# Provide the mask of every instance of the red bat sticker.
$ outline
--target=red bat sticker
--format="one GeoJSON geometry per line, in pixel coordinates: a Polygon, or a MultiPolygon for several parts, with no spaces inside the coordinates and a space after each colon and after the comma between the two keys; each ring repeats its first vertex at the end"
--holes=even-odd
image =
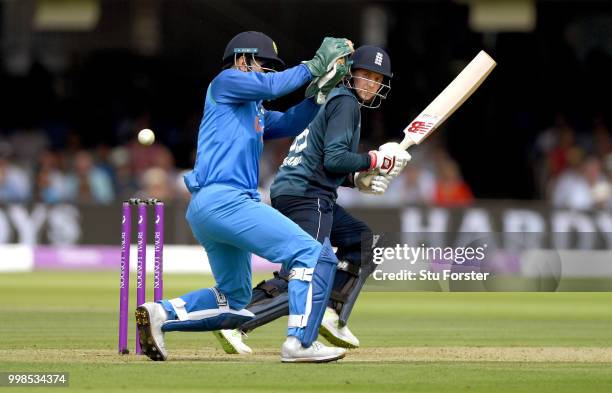
{"type": "Polygon", "coordinates": [[[417,121],[413,121],[409,126],[406,131],[419,134],[425,134],[431,130],[434,125],[435,124],[431,122],[417,121]]]}

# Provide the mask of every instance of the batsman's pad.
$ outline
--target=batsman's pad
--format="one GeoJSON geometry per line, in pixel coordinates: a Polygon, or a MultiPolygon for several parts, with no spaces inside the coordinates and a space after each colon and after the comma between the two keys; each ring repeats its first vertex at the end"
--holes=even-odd
{"type": "Polygon", "coordinates": [[[335,289],[331,297],[336,303],[335,308],[338,313],[340,326],[345,326],[346,324],[361,290],[367,279],[372,273],[375,270],[376,266],[373,262],[371,262],[360,267],[356,275],[354,274],[355,270],[347,271],[350,276],[349,278],[339,291],[335,289]]]}
{"type": "MultiPolygon", "coordinates": [[[[346,273],[350,276],[346,283],[341,287],[339,291],[334,291],[332,298],[336,303],[335,308],[338,313],[340,326],[345,326],[351,313],[357,299],[367,279],[373,272],[377,268],[372,259],[371,251],[365,255],[362,255],[362,261],[361,265],[355,269],[356,266],[349,263],[345,264],[339,263],[339,270],[346,266],[346,273]]],[[[380,240],[380,236],[376,234],[373,238],[371,249],[373,249],[380,240]]],[[[366,236],[371,236],[371,233],[366,236]]]]}
{"type": "Polygon", "coordinates": [[[246,308],[248,309],[262,301],[266,301],[268,299],[273,298],[283,293],[287,292],[289,275],[286,271],[282,270],[279,272],[273,272],[274,278],[262,281],[253,288],[251,301],[246,308]]]}
{"type": "MultiPolygon", "coordinates": [[[[349,297],[356,287],[361,270],[360,266],[355,264],[348,260],[339,260],[334,284],[330,296],[330,306],[336,310],[339,316],[341,311],[347,304],[349,297]]],[[[352,304],[347,306],[352,307],[352,304]]]]}
{"type": "Polygon", "coordinates": [[[317,337],[319,328],[326,308],[328,304],[331,291],[333,284],[338,262],[331,245],[329,238],[325,238],[322,250],[317,263],[314,269],[311,282],[312,297],[310,311],[301,342],[304,348],[310,347],[317,337]]]}
{"type": "Polygon", "coordinates": [[[252,305],[247,309],[256,316],[239,327],[240,330],[246,333],[266,324],[281,317],[289,314],[289,307],[288,294],[286,291],[272,298],[266,298],[252,305]]]}
{"type": "Polygon", "coordinates": [[[245,333],[253,330],[278,318],[289,314],[289,308],[287,288],[288,288],[288,275],[283,269],[279,272],[274,272],[274,278],[260,282],[253,290],[251,303],[246,308],[256,316],[242,325],[238,328],[245,333]]]}

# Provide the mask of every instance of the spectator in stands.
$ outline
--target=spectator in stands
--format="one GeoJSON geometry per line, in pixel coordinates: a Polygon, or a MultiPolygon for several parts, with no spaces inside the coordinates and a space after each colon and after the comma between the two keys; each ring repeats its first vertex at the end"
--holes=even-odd
{"type": "Polygon", "coordinates": [[[594,122],[593,135],[593,152],[591,152],[601,159],[605,159],[608,154],[612,153],[612,142],[611,138],[610,133],[603,119],[601,118],[596,118],[594,122]]]}
{"type": "Polygon", "coordinates": [[[555,116],[554,124],[539,133],[535,141],[531,155],[534,180],[535,180],[536,196],[540,197],[544,197],[547,193],[548,188],[551,176],[550,173],[550,159],[551,153],[557,146],[559,140],[559,136],[563,129],[569,129],[565,116],[558,112],[555,116]]]}
{"type": "Polygon", "coordinates": [[[430,171],[416,164],[414,165],[408,165],[405,169],[401,177],[402,180],[400,184],[402,186],[402,190],[400,193],[403,203],[408,204],[431,204],[434,199],[436,190],[436,176],[430,171]]]}
{"type": "Polygon", "coordinates": [[[56,152],[45,150],[40,156],[36,173],[35,186],[35,199],[41,201],[48,203],[56,203],[68,200],[69,193],[66,175],[61,170],[59,166],[59,158],[56,152]]]}
{"type": "Polygon", "coordinates": [[[92,155],[89,151],[81,150],[74,155],[74,172],[68,176],[68,194],[70,200],[83,202],[108,204],[114,200],[114,192],[111,178],[104,170],[97,168],[94,164],[92,155]]]}
{"type": "Polygon", "coordinates": [[[548,175],[555,177],[561,174],[570,165],[568,156],[575,147],[575,135],[573,129],[566,124],[559,128],[558,140],[555,147],[548,153],[548,175]]]}
{"type": "Polygon", "coordinates": [[[560,176],[553,189],[552,198],[553,205],[557,207],[584,210],[588,210],[600,207],[604,207],[608,202],[610,195],[610,184],[603,174],[601,161],[596,157],[592,156],[580,161],[571,168],[567,170],[560,176]]]}
{"type": "Polygon", "coordinates": [[[109,155],[109,161],[113,167],[114,179],[114,188],[118,199],[123,200],[127,200],[130,198],[134,197],[138,189],[138,184],[136,178],[131,171],[129,151],[126,147],[120,146],[113,148],[109,155]]]}
{"type": "Polygon", "coordinates": [[[609,193],[607,205],[604,207],[607,209],[612,210],[612,153],[608,153],[610,154],[607,154],[603,161],[604,170],[607,181],[607,183],[609,187],[609,193]]]}
{"type": "Polygon", "coordinates": [[[452,159],[448,158],[438,162],[437,167],[437,181],[435,187],[433,202],[439,206],[463,206],[468,205],[473,202],[474,197],[468,185],[462,179],[457,165],[452,159]]]}
{"type": "Polygon", "coordinates": [[[11,163],[10,159],[12,151],[11,147],[8,143],[0,142],[0,203],[27,202],[31,197],[31,182],[27,171],[11,163]]]}
{"type": "Polygon", "coordinates": [[[167,179],[167,187],[172,195],[176,194],[175,186],[179,179],[184,182],[181,175],[179,171],[176,167],[174,157],[170,151],[170,150],[165,147],[159,150],[155,156],[153,162],[153,167],[162,169],[166,173],[167,179]]]}
{"type": "Polygon", "coordinates": [[[37,162],[40,155],[49,145],[49,141],[44,129],[29,128],[16,130],[10,137],[10,144],[12,148],[12,157],[14,163],[30,167],[27,169],[33,169],[33,164],[37,162]]]}
{"type": "Polygon", "coordinates": [[[165,169],[158,167],[148,168],[142,175],[140,183],[142,187],[140,191],[136,194],[140,198],[154,198],[166,201],[172,200],[175,197],[174,188],[175,183],[171,182],[170,177],[165,169]]]}

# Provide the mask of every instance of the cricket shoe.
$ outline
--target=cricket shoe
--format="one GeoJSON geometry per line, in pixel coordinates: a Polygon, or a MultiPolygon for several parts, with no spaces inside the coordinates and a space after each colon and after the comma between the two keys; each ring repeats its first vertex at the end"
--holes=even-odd
{"type": "Polygon", "coordinates": [[[335,310],[327,306],[319,331],[319,332],[329,343],[338,347],[347,348],[358,348],[360,344],[358,338],[349,330],[348,325],[340,326],[339,317],[335,310]]]}
{"type": "Polygon", "coordinates": [[[159,303],[147,302],[138,307],[135,313],[138,332],[138,336],[142,352],[144,354],[154,361],[164,361],[168,358],[164,340],[164,334],[161,329],[162,325],[167,319],[167,314],[165,310],[159,303]]]}
{"type": "Polygon", "coordinates": [[[246,337],[246,335],[241,331],[237,329],[225,329],[221,330],[213,331],[214,336],[218,339],[224,351],[228,354],[238,354],[247,355],[253,352],[251,348],[243,342],[243,336],[246,337]]]}
{"type": "Polygon", "coordinates": [[[345,349],[333,347],[328,347],[317,341],[315,341],[309,348],[304,348],[298,338],[290,335],[283,344],[281,348],[281,361],[287,363],[323,363],[338,360],[344,358],[346,351],[345,349]]]}

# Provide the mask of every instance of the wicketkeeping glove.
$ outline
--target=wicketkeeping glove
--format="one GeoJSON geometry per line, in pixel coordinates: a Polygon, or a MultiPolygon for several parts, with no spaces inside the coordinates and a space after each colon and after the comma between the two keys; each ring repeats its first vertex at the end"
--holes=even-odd
{"type": "Polygon", "coordinates": [[[314,96],[315,102],[318,104],[323,104],[327,98],[328,95],[335,86],[341,81],[343,77],[349,73],[352,64],[352,60],[347,60],[344,58],[340,58],[337,62],[333,64],[332,69],[324,75],[313,79],[306,89],[305,94],[307,98],[314,96]]]}
{"type": "Polygon", "coordinates": [[[326,37],[317,51],[313,60],[303,62],[308,68],[313,78],[320,77],[328,73],[335,65],[337,61],[343,57],[347,56],[354,52],[353,46],[351,41],[347,39],[341,38],[326,37]]]}

